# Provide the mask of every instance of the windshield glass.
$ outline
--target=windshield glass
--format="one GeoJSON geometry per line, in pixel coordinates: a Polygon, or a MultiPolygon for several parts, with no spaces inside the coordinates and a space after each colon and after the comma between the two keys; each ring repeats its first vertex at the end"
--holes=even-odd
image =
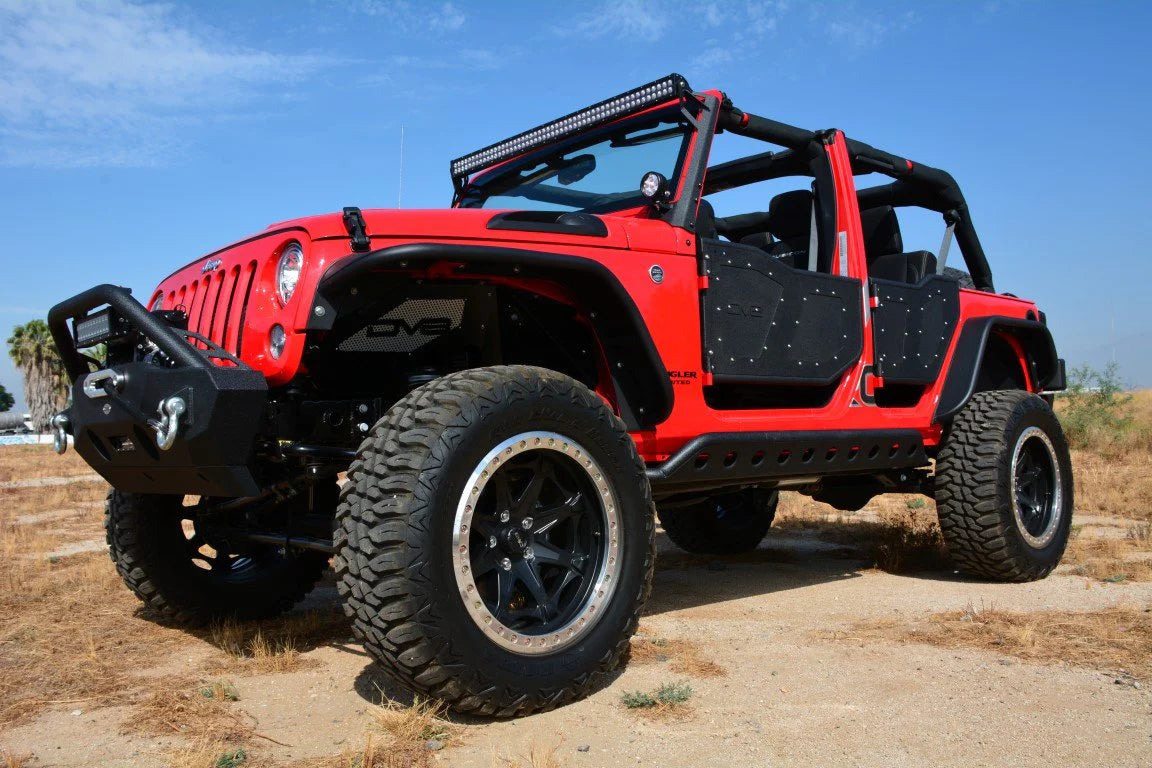
{"type": "Polygon", "coordinates": [[[459,207],[601,212],[645,205],[648,201],[639,192],[641,177],[649,171],[659,172],[669,179],[674,190],[692,130],[676,110],[651,115],[604,128],[529,154],[481,176],[465,188],[459,207]]]}

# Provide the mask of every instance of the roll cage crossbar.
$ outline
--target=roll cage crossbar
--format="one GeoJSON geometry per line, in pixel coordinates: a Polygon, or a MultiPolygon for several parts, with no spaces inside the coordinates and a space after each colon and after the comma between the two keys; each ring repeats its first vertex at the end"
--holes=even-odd
{"type": "MultiPolygon", "coordinates": [[[[991,271],[973,224],[964,196],[954,178],[946,171],[911,161],[853,139],[845,139],[854,174],[875,172],[894,178],[892,183],[860,190],[857,196],[861,210],[882,206],[917,206],[940,212],[948,225],[954,225],[956,237],[976,288],[985,291],[994,291],[991,271]]],[[[705,194],[782,176],[802,174],[813,175],[807,170],[811,159],[819,147],[831,138],[833,131],[811,131],[741,111],[725,99],[717,128],[786,147],[784,152],[768,152],[728,162],[708,169],[705,194]]]]}

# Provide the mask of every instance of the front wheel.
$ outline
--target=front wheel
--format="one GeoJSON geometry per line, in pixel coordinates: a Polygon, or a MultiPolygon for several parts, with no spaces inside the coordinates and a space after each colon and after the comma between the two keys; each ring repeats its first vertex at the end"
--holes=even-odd
{"type": "Polygon", "coordinates": [[[1069,452],[1060,424],[1049,405],[1035,394],[1016,390],[978,392],[955,418],[936,460],[936,501],[942,532],[953,561],[969,574],[1001,581],[1020,582],[1043,578],[1057,566],[1067,544],[1073,510],[1073,481],[1069,452]]]}
{"type": "Polygon", "coordinates": [[[650,589],[654,556],[653,507],[644,468],[626,428],[594,393],[572,379],[543,369],[519,365],[459,371],[416,389],[386,413],[363,444],[351,468],[338,511],[338,584],[356,634],[389,675],[416,693],[438,699],[459,711],[508,717],[548,709],[587,694],[618,664],[650,589]]]}
{"type": "MultiPolygon", "coordinates": [[[[224,618],[246,620],[270,618],[291,608],[309,593],[328,567],[328,556],[319,552],[288,550],[279,546],[242,541],[233,532],[221,532],[220,500],[200,499],[187,505],[183,496],[128,493],[112,490],[106,500],[105,528],[110,555],[121,577],[133,593],[165,621],[192,626],[224,618]]],[[[276,518],[291,515],[302,517],[309,512],[309,493],[299,493],[283,501],[263,505],[262,512],[276,518]]],[[[326,505],[329,515],[337,497],[334,483],[314,487],[312,494],[315,506],[326,505]]]]}

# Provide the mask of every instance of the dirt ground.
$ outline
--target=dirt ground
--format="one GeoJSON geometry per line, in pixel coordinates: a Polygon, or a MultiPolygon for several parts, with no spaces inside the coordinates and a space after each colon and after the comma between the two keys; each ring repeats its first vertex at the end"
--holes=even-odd
{"type": "MultiPolygon", "coordinates": [[[[929,505],[904,497],[883,497],[860,513],[843,515],[791,495],[783,501],[779,524],[753,555],[718,559],[684,556],[661,533],[655,587],[629,662],[610,683],[585,700],[552,712],[510,721],[438,718],[389,685],[340,621],[335,587],[327,579],[288,620],[253,628],[221,627],[194,633],[155,625],[121,586],[102,548],[101,484],[86,476],[74,456],[58,459],[46,449],[0,449],[0,466],[10,479],[0,483],[0,587],[0,765],[17,766],[448,766],[793,766],[1152,765],[1152,582],[1148,579],[1150,506],[1102,510],[1082,501],[1069,562],[1044,581],[1021,585],[988,584],[957,576],[940,553],[929,505]],[[683,702],[630,710],[621,697],[677,682],[691,687],[683,702]]],[[[1104,488],[1110,467],[1077,457],[1104,488]]],[[[1147,464],[1128,468],[1147,481],[1147,464]]]]}

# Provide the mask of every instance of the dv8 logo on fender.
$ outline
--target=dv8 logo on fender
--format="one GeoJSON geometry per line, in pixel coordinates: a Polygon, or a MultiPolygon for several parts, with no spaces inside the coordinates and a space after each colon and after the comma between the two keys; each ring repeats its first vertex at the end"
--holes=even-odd
{"type": "Polygon", "coordinates": [[[394,352],[405,353],[414,351],[460,327],[467,302],[463,299],[443,299],[439,300],[411,299],[405,301],[375,321],[362,328],[339,344],[337,348],[341,351],[356,352],[394,352]]]}

